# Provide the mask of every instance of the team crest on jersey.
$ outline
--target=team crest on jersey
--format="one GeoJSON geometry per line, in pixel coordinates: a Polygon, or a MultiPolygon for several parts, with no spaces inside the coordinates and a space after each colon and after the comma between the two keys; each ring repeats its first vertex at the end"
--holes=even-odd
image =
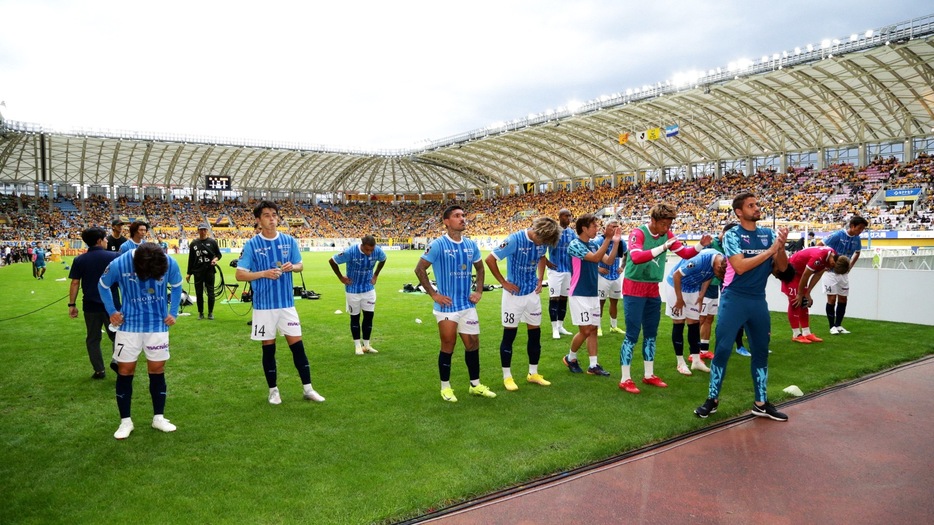
{"type": "Polygon", "coordinates": [[[760,234],[758,237],[761,244],[766,245],[770,244],[769,243],[769,236],[764,234],[760,234]]]}
{"type": "Polygon", "coordinates": [[[503,249],[509,245],[508,240],[504,240],[499,246],[499,249],[503,249]]]}
{"type": "Polygon", "coordinates": [[[425,248],[427,249],[425,249],[424,254],[428,254],[430,252],[431,248],[430,244],[429,246],[425,248]]]}
{"type": "Polygon", "coordinates": [[[696,266],[694,262],[690,262],[686,263],[685,267],[691,269],[689,268],[693,268],[696,266]]]}

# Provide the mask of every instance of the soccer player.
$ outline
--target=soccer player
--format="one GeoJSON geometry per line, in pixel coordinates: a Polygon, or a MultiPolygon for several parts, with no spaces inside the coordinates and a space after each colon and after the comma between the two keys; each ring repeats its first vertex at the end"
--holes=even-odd
{"type": "Polygon", "coordinates": [[[122,245],[127,240],[122,233],[124,224],[120,219],[116,219],[111,222],[112,233],[106,237],[106,251],[119,252],[122,245]]]}
{"type": "Polygon", "coordinates": [[[454,204],[443,211],[442,221],[446,231],[445,235],[431,242],[415,267],[415,273],[422,287],[434,301],[433,311],[438,324],[440,343],[438,366],[441,385],[441,397],[446,402],[458,402],[450,383],[451,361],[458,333],[465,347],[465,359],[470,383],[468,394],[495,399],[496,394],[480,382],[479,325],[476,304],[481,300],[484,281],[484,269],[479,248],[475,242],[463,236],[467,223],[463,208],[454,204]],[[428,267],[432,267],[437,281],[437,289],[432,284],[427,275],[428,267]],[[472,271],[471,264],[476,272],[476,289],[471,291],[472,271]]]}
{"type": "Polygon", "coordinates": [[[520,323],[526,323],[528,336],[527,349],[529,368],[526,382],[546,386],[551,384],[537,371],[541,354],[540,329],[542,314],[540,295],[544,276],[547,246],[556,244],[560,235],[558,223],[553,218],[539,217],[534,220],[531,227],[512,234],[484,260],[494,278],[502,284],[501,317],[503,327],[503,336],[500,346],[500,354],[505,388],[509,391],[517,391],[518,387],[511,373],[511,362],[514,342],[520,323]],[[507,259],[507,277],[504,278],[498,266],[498,260],[507,259]]]}
{"type": "Polygon", "coordinates": [[[700,327],[699,322],[703,300],[701,289],[715,277],[723,278],[726,267],[726,258],[717,249],[703,249],[698,255],[687,260],[681,258],[669,273],[663,285],[664,297],[667,306],[666,313],[672,320],[672,340],[677,362],[677,371],[684,375],[692,375],[692,370],[710,371],[700,356],[700,327]],[[690,369],[684,360],[683,353],[685,324],[687,324],[688,340],[691,359],[690,369]]]}
{"type": "Polygon", "coordinates": [[[373,235],[366,235],[361,238],[361,243],[345,250],[329,259],[329,263],[336,276],[345,285],[346,303],[346,310],[350,317],[350,327],[356,355],[367,353],[379,353],[370,343],[375,309],[376,295],[375,286],[379,275],[387,259],[385,252],[377,245],[373,235]],[[341,273],[340,264],[346,264],[346,276],[341,273]],[[361,339],[361,311],[363,316],[362,327],[362,342],[361,339]]]}
{"type": "Polygon", "coordinates": [[[569,353],[563,357],[563,362],[572,373],[583,373],[577,358],[577,351],[586,342],[589,359],[588,374],[602,376],[610,375],[598,362],[598,351],[597,328],[600,324],[600,310],[598,286],[598,263],[602,261],[607,265],[615,263],[615,255],[607,252],[610,242],[621,243],[619,227],[614,221],[605,227],[603,243],[598,246],[594,240],[598,231],[598,219],[589,213],[578,217],[576,224],[577,238],[572,241],[568,248],[572,263],[572,276],[569,300],[573,324],[578,326],[578,332],[571,341],[569,353]]]}
{"type": "Polygon", "coordinates": [[[561,335],[572,335],[572,333],[564,328],[563,323],[566,316],[569,290],[571,278],[571,262],[567,251],[570,244],[577,236],[569,226],[573,217],[572,213],[566,209],[561,209],[558,214],[558,221],[561,231],[557,244],[548,248],[548,258],[546,262],[546,273],[549,289],[549,315],[552,326],[552,339],[560,339],[561,335]]]}
{"type": "MultiPolygon", "coordinates": [[[[623,287],[624,315],[626,326],[626,335],[620,349],[621,377],[619,388],[633,394],[641,392],[632,381],[630,372],[634,349],[641,330],[643,333],[642,353],[645,367],[642,383],[662,388],[668,386],[654,372],[654,361],[658,328],[661,314],[661,304],[659,284],[665,277],[666,252],[670,250],[684,259],[689,259],[700,253],[698,248],[685,246],[669,229],[678,212],[674,205],[659,202],[650,209],[650,222],[631,231],[629,238],[629,253],[624,274],[623,287]]],[[[707,246],[713,241],[710,235],[703,235],[700,246],[707,246]]]]}
{"type": "Polygon", "coordinates": [[[313,389],[309,362],[303,346],[301,324],[294,303],[292,272],[302,272],[303,264],[297,241],[289,235],[277,231],[279,217],[276,203],[263,200],[252,210],[260,225],[260,232],[245,243],[236,271],[236,280],[251,283],[253,308],[251,340],[261,341],[263,369],[269,390],[268,399],[270,404],[281,405],[281,396],[277,385],[276,340],[277,331],[284,335],[303,386],[303,399],[322,403],[326,399],[313,389]]]}
{"type": "Polygon", "coordinates": [[[44,275],[46,271],[46,251],[42,248],[41,244],[37,244],[33,252],[33,260],[35,277],[40,280],[44,279],[44,275]]]}
{"type": "MultiPolygon", "coordinates": [[[[605,303],[609,300],[610,306],[609,310],[610,320],[610,332],[625,334],[624,330],[618,327],[618,302],[622,295],[622,283],[621,278],[625,263],[627,248],[625,241],[620,238],[619,242],[612,241],[606,251],[614,256],[614,262],[608,265],[600,261],[598,267],[599,278],[598,283],[598,294],[600,305],[601,326],[605,303]]],[[[603,239],[602,233],[593,241],[602,246],[603,239]]],[[[602,326],[597,327],[597,337],[603,336],[602,326]]],[[[618,222],[610,221],[618,228],[618,222]]]]}
{"type": "MultiPolygon", "coordinates": [[[[713,353],[709,351],[710,335],[712,331],[713,323],[718,312],[720,292],[720,288],[722,283],[722,279],[715,276],[704,289],[702,288],[704,300],[701,310],[699,334],[700,338],[699,348],[701,359],[712,359],[713,353]]],[[[722,243],[724,233],[737,225],[734,221],[726,224],[716,238],[713,239],[709,248],[714,249],[723,255],[724,251],[722,243]]]]}
{"type": "Polygon", "coordinates": [[[780,228],[778,232],[756,226],[761,214],[757,198],[752,193],[744,192],[734,198],[732,208],[740,225],[725,233],[723,243],[728,262],[720,304],[720,317],[716,329],[716,350],[712,361],[708,397],[704,404],[694,410],[695,415],[703,419],[716,412],[732,344],[740,327],[745,326],[751,355],[751,371],[755,395],[752,411],[753,415],[787,422],[788,416],[779,411],[767,400],[768,350],[770,334],[770,317],[765,291],[768,278],[773,271],[782,272],[787,269],[788,259],[784,247],[788,232],[787,228],[780,228]]]}
{"type": "MultiPolygon", "coordinates": [[[[834,335],[851,333],[842,326],[849,294],[849,283],[848,272],[839,274],[834,271],[825,272],[822,283],[827,298],[826,313],[830,326],[830,333],[834,335]]],[[[859,237],[868,225],[868,221],[863,217],[856,215],[849,220],[846,228],[839,230],[818,242],[819,245],[824,245],[834,249],[838,256],[848,257],[850,261],[849,268],[851,269],[856,263],[860,256],[861,250],[861,242],[859,237]]]]}
{"type": "Polygon", "coordinates": [[[135,221],[129,225],[130,239],[128,239],[120,245],[119,252],[121,254],[134,249],[144,242],[144,240],[148,232],[149,224],[142,221],[135,221]]]}
{"type": "Polygon", "coordinates": [[[204,320],[204,292],[207,291],[208,320],[214,320],[213,311],[215,303],[214,289],[216,266],[217,262],[222,258],[222,254],[216,241],[209,237],[209,226],[206,222],[198,225],[198,239],[192,241],[189,245],[189,254],[187,270],[185,279],[187,283],[194,274],[197,306],[199,314],[199,320],[204,320]]]}
{"type": "Polygon", "coordinates": [[[792,332],[792,341],[805,344],[824,341],[810,331],[808,309],[813,303],[810,293],[820,280],[824,272],[829,268],[833,268],[836,273],[844,275],[849,271],[849,259],[843,256],[838,257],[832,248],[824,246],[815,246],[797,252],[789,258],[789,267],[793,270],[786,273],[787,277],[782,280],[782,291],[788,298],[788,317],[792,332]]]}
{"type": "MultiPolygon", "coordinates": [[[[77,318],[78,312],[76,302],[79,289],[83,289],[83,315],[86,326],[86,349],[94,372],[91,379],[103,379],[106,375],[101,351],[102,329],[109,324],[107,311],[99,294],[98,283],[104,271],[111,262],[118,257],[117,252],[106,250],[105,231],[100,228],[94,227],[86,229],[82,232],[82,238],[88,247],[88,251],[74,259],[69,272],[69,278],[72,279],[69,292],[68,312],[71,318],[77,318]]],[[[121,309],[116,284],[111,290],[113,294],[112,300],[116,310],[121,309]]],[[[116,334],[108,329],[106,332],[112,344],[116,334]]]]}
{"type": "Polygon", "coordinates": [[[164,432],[172,432],[177,429],[164,415],[166,396],[165,363],[170,358],[168,330],[175,324],[179,308],[182,285],[182,280],[178,263],[167,257],[156,244],[145,243],[117,257],[107,266],[98,282],[99,295],[109,316],[110,324],[118,328],[115,338],[113,358],[119,363],[116,384],[116,399],[121,421],[114,437],[119,440],[126,439],[134,429],[131,414],[134,375],[139,354],[145,352],[149,377],[149,387],[154,413],[151,427],[164,432]],[[118,283],[124,302],[118,311],[111,294],[111,288],[118,283]],[[167,296],[167,285],[172,288],[170,305],[167,296]]]}

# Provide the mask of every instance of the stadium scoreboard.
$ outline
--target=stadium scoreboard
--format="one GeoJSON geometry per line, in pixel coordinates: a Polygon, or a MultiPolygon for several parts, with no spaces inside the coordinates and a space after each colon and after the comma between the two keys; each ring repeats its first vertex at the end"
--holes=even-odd
{"type": "Polygon", "coordinates": [[[229,175],[207,175],[205,178],[205,190],[228,191],[232,189],[231,184],[231,179],[229,175]]]}

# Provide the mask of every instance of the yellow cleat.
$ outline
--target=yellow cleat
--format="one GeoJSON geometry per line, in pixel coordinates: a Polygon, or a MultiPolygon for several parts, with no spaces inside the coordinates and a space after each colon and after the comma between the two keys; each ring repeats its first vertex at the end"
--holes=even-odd
{"type": "Polygon", "coordinates": [[[617,326],[616,327],[612,327],[610,328],[610,332],[618,333],[621,334],[625,335],[625,331],[621,328],[617,326]]]}
{"type": "Polygon", "coordinates": [[[516,391],[519,389],[515,381],[512,377],[507,377],[509,378],[505,378],[503,382],[505,387],[507,391],[516,391]]]}
{"type": "Polygon", "coordinates": [[[602,337],[603,335],[602,327],[598,327],[597,334],[598,337],[602,337]]]}
{"type": "Polygon", "coordinates": [[[483,384],[479,384],[476,386],[470,386],[468,390],[468,394],[484,397],[491,398],[495,398],[496,394],[483,384]]]}
{"type": "Polygon", "coordinates": [[[457,399],[452,388],[446,388],[441,390],[441,396],[445,401],[452,402],[457,402],[457,399]]]}
{"type": "Polygon", "coordinates": [[[551,382],[547,380],[540,374],[529,374],[527,377],[527,382],[537,384],[543,386],[550,386],[551,382]]]}

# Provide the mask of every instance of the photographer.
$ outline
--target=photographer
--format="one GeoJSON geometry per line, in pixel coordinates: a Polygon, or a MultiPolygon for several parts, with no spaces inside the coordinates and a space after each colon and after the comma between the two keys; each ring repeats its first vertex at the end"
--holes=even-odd
{"type": "Polygon", "coordinates": [[[208,320],[214,320],[213,312],[215,301],[214,293],[216,264],[222,256],[217,242],[208,236],[209,224],[201,223],[198,227],[198,234],[199,238],[191,242],[189,246],[189,255],[186,282],[190,282],[191,275],[195,276],[195,287],[199,320],[204,320],[204,300],[203,293],[207,287],[208,320]]]}

